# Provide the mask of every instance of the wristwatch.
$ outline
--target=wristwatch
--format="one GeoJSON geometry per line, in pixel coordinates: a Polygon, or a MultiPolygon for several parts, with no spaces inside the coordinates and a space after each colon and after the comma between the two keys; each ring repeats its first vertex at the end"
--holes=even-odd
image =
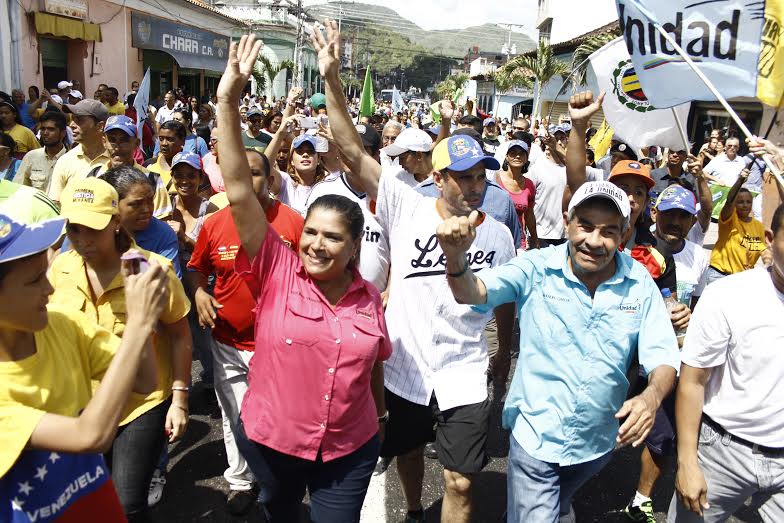
{"type": "Polygon", "coordinates": [[[387,423],[389,419],[389,412],[387,409],[383,415],[378,417],[378,423],[387,423]]]}

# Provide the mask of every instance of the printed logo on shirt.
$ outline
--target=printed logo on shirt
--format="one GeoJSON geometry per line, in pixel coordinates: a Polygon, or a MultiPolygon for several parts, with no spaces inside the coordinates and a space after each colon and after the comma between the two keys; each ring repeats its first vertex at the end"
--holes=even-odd
{"type": "Polygon", "coordinates": [[[765,245],[761,238],[757,236],[752,236],[748,234],[744,234],[743,238],[741,240],[741,246],[745,248],[751,252],[761,252],[765,250],[765,245]]]}
{"type": "Polygon", "coordinates": [[[217,250],[220,261],[231,261],[235,259],[239,249],[239,245],[230,245],[228,246],[221,246],[217,247],[217,250]]]}
{"type": "Polygon", "coordinates": [[[619,310],[628,314],[638,314],[641,310],[641,304],[639,300],[634,301],[629,303],[622,302],[619,306],[619,310]]]}
{"type": "Polygon", "coordinates": [[[366,225],[364,229],[364,233],[363,240],[365,242],[376,243],[380,242],[381,233],[378,231],[372,231],[370,226],[366,225]]]}
{"type": "Polygon", "coordinates": [[[357,309],[356,312],[357,316],[369,321],[375,322],[375,314],[368,308],[364,309],[357,309]]]}
{"type": "Polygon", "coordinates": [[[546,300],[551,301],[556,301],[562,303],[570,303],[570,301],[572,301],[565,297],[561,296],[554,295],[546,292],[543,292],[543,296],[546,300]]]}
{"type": "MultiPolygon", "coordinates": [[[[415,269],[431,269],[418,272],[413,272],[405,276],[405,279],[411,278],[445,274],[446,264],[446,256],[440,248],[438,242],[437,237],[434,233],[423,245],[418,237],[414,242],[415,249],[419,252],[418,257],[411,260],[411,267],[415,269]]],[[[475,273],[485,267],[491,267],[497,251],[485,252],[481,250],[466,253],[466,258],[469,265],[475,273]]]]}

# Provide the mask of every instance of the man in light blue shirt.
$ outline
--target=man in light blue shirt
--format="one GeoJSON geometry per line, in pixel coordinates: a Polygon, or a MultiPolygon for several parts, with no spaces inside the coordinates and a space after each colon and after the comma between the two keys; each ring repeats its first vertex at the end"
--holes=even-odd
{"type": "Polygon", "coordinates": [[[512,301],[517,304],[521,333],[519,361],[504,408],[503,423],[511,431],[508,476],[508,521],[558,521],[559,517],[569,513],[572,495],[609,461],[614,447],[642,444],[652,426],[658,406],[673,387],[680,360],[677,343],[662,297],[645,268],[617,249],[629,225],[630,205],[625,193],[609,182],[588,182],[575,191],[565,217],[568,242],[560,246],[525,252],[500,267],[481,271],[477,276],[467,269],[465,254],[474,239],[477,216],[448,219],[438,227],[437,236],[447,259],[447,279],[457,302],[474,304],[481,311],[512,301]],[[626,374],[636,356],[650,381],[642,394],[625,401],[629,385],[626,374]]]}

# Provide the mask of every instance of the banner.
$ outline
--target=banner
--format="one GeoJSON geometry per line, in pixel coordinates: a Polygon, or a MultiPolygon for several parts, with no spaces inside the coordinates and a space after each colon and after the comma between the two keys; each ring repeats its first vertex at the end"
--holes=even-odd
{"type": "Polygon", "coordinates": [[[372,116],[375,112],[374,96],[372,78],[370,68],[368,65],[364,80],[360,103],[359,112],[360,116],[372,116]]]}
{"type": "Polygon", "coordinates": [[[779,105],[784,84],[784,40],[781,35],[784,22],[784,0],[717,0],[705,1],[683,0],[616,0],[621,32],[641,83],[653,107],[664,108],[695,100],[716,100],[714,96],[677,51],[654,26],[659,24],[685,52],[725,98],[742,97],[757,97],[762,102],[775,107],[779,105]]]}
{"type": "MultiPolygon", "coordinates": [[[[720,215],[732,187],[716,184],[711,184],[709,185],[712,196],[713,203],[712,212],[712,218],[715,220],[719,220],[720,215]]],[[[759,193],[755,191],[750,191],[753,197],[756,197],[759,193]]]]}
{"type": "Polygon", "coordinates": [[[142,140],[142,133],[144,122],[148,115],[149,106],[150,84],[150,68],[147,68],[144,76],[139,86],[133,105],[137,114],[137,136],[139,140],[142,140]]]}
{"type": "Polygon", "coordinates": [[[643,92],[623,39],[619,37],[604,46],[589,57],[591,68],[596,77],[599,88],[606,93],[602,108],[607,122],[614,130],[617,137],[636,150],[653,145],[664,147],[676,150],[688,149],[679,131],[675,118],[676,114],[684,127],[687,120],[689,109],[688,103],[669,109],[655,109],[648,101],[647,92],[643,92]]]}

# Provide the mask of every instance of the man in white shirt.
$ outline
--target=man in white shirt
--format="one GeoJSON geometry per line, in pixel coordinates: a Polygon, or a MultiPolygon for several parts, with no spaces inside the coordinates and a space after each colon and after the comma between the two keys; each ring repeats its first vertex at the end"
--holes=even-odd
{"type": "Polygon", "coordinates": [[[166,122],[174,119],[174,113],[177,108],[175,102],[175,98],[173,92],[166,92],[164,99],[165,104],[159,108],[155,116],[155,120],[159,127],[166,122]]]}
{"type": "Polygon", "coordinates": [[[708,176],[708,180],[728,187],[732,187],[737,179],[741,171],[746,167],[747,163],[746,159],[738,155],[740,144],[739,139],[733,137],[726,140],[724,153],[717,156],[706,165],[703,170],[708,176]]]}
{"type": "MultiPolygon", "coordinates": [[[[441,194],[439,199],[422,196],[404,181],[393,176],[381,176],[380,167],[365,150],[349,116],[339,76],[339,34],[335,21],[328,21],[329,46],[319,30],[310,38],[318,52],[320,68],[325,78],[331,130],[352,175],[357,177],[370,198],[376,200],[376,216],[389,240],[391,253],[390,296],[386,311],[394,356],[385,365],[386,406],[390,413],[381,455],[398,456],[397,467],[406,496],[409,521],[424,521],[421,497],[424,468],[423,445],[435,437],[439,460],[444,464],[445,491],[441,521],[459,523],[471,520],[471,481],[487,462],[485,450],[489,409],[486,383],[487,349],[482,332],[493,311],[479,313],[453,300],[446,279],[445,258],[434,232],[447,216],[467,215],[480,206],[486,183],[485,168],[499,169],[498,161],[483,154],[478,142],[466,136],[453,136],[440,142],[433,152],[409,148],[415,143],[424,150],[424,140],[407,142],[408,131],[424,132],[406,128],[390,147],[403,147],[400,165],[407,169],[411,163],[426,159],[441,194]]],[[[467,254],[466,270],[479,271],[502,264],[516,254],[510,230],[485,213],[473,246],[467,254]]],[[[499,335],[499,351],[510,351],[514,308],[506,303],[495,310],[499,335]]]]}
{"type": "Polygon", "coordinates": [[[668,523],[725,521],[751,496],[751,506],[757,508],[764,521],[775,522],[784,521],[784,402],[782,351],[784,343],[784,205],[780,205],[774,214],[770,229],[764,235],[774,258],[771,268],[750,270],[725,277],[707,287],[691,321],[682,352],[682,364],[676,396],[678,468],[676,478],[676,493],[670,504],[668,523]]]}
{"type": "Polygon", "coordinates": [[[546,153],[530,167],[527,176],[533,181],[536,191],[536,204],[534,208],[538,236],[541,248],[553,245],[559,245],[565,242],[565,227],[563,217],[563,196],[566,185],[566,170],[562,158],[565,153],[566,143],[568,139],[563,129],[559,127],[550,135],[546,153]],[[560,148],[560,155],[552,152],[552,148],[560,148]]]}
{"type": "MultiPolygon", "coordinates": [[[[382,176],[392,176],[403,182],[410,187],[414,187],[429,177],[433,170],[431,155],[432,140],[426,132],[416,128],[408,128],[401,131],[393,141],[381,149],[381,153],[385,154],[393,161],[397,159],[397,165],[392,164],[383,168],[382,176]]],[[[382,168],[378,166],[379,173],[382,168]]]]}

